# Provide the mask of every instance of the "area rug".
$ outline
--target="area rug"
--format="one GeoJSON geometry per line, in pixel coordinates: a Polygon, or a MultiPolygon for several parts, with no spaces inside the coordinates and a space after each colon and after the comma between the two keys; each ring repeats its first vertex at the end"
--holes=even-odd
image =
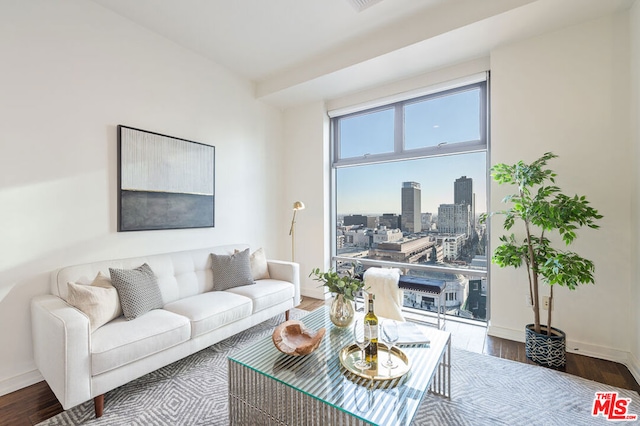
{"type": "MultiPolygon", "coordinates": [[[[425,396],[412,424],[416,426],[465,425],[593,425],[612,424],[604,415],[604,409],[600,408],[598,417],[592,416],[596,392],[617,392],[617,398],[631,398],[625,413],[640,415],[640,396],[635,392],[609,386],[557,371],[471,352],[453,347],[452,353],[452,398],[448,400],[430,394],[425,396]]],[[[114,426],[129,425],[228,425],[227,355],[272,332],[273,328],[285,320],[283,316],[278,316],[175,363],[144,376],[106,394],[104,416],[95,420],[92,400],[77,406],[39,424],[39,426],[70,425],[114,426]]],[[[306,311],[294,310],[291,318],[299,318],[305,315],[306,311]]],[[[616,424],[630,424],[635,422],[620,421],[616,424]]]]}

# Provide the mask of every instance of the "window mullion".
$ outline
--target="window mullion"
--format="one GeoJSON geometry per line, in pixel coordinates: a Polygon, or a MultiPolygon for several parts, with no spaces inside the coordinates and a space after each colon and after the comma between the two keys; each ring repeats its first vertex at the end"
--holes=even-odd
{"type": "Polygon", "coordinates": [[[395,105],[394,124],[394,152],[397,154],[401,154],[404,150],[404,110],[403,105],[405,104],[400,102],[395,105]]]}
{"type": "Polygon", "coordinates": [[[423,148],[421,149],[407,150],[397,153],[381,154],[363,157],[348,158],[335,161],[332,166],[336,168],[370,164],[409,160],[423,158],[435,157],[466,153],[481,152],[486,151],[486,143],[482,140],[463,142],[454,144],[423,148]]]}
{"type": "Polygon", "coordinates": [[[330,120],[330,131],[332,134],[333,139],[332,150],[333,150],[332,155],[332,163],[334,164],[338,162],[340,157],[340,143],[341,145],[339,128],[340,126],[340,119],[330,120]]]}

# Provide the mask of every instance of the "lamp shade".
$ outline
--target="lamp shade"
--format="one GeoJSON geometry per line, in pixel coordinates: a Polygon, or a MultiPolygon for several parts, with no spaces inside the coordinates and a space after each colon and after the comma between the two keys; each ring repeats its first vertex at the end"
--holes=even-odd
{"type": "Polygon", "coordinates": [[[293,210],[300,210],[305,209],[305,207],[304,203],[300,201],[297,201],[293,203],[293,210]]]}

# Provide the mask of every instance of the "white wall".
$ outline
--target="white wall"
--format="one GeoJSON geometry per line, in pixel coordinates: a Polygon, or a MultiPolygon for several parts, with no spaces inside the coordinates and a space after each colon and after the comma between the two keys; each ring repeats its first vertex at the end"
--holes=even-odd
{"type": "MultiPolygon", "coordinates": [[[[556,288],[552,323],[567,332],[568,350],[625,362],[630,351],[631,311],[636,307],[631,302],[631,278],[634,270],[630,248],[632,223],[631,208],[632,182],[636,176],[629,135],[629,60],[628,15],[624,14],[578,25],[496,49],[491,53],[492,99],[492,134],[491,163],[514,163],[520,159],[532,161],[548,150],[560,156],[549,164],[558,173],[557,184],[568,193],[585,195],[604,217],[600,230],[582,230],[572,249],[595,262],[596,285],[586,285],[573,292],[563,288],[556,288]]],[[[533,322],[533,314],[525,304],[526,285],[524,271],[491,267],[491,319],[490,334],[523,341],[525,324],[533,322]]],[[[493,184],[491,199],[492,209],[498,209],[506,190],[493,184]]],[[[502,233],[500,219],[494,219],[491,235],[494,247],[502,233]]]]}
{"type": "MultiPolygon", "coordinates": [[[[308,276],[312,269],[319,268],[325,270],[329,267],[330,245],[329,175],[330,171],[329,154],[329,121],[323,102],[316,102],[286,111],[284,115],[285,141],[286,184],[285,189],[287,197],[285,205],[290,206],[296,201],[304,201],[305,209],[298,212],[296,220],[295,237],[295,261],[300,263],[301,277],[301,291],[303,296],[323,299],[326,291],[308,276]]],[[[284,243],[285,248],[291,257],[291,236],[284,243]]]]}
{"type": "Polygon", "coordinates": [[[282,113],[255,100],[251,83],[238,79],[224,69],[89,2],[78,0],[59,2],[32,0],[3,2],[0,18],[0,130],[0,331],[3,343],[0,352],[0,395],[41,380],[32,358],[29,300],[34,296],[48,292],[49,271],[71,264],[238,242],[265,247],[269,257],[287,257],[278,242],[284,239],[288,212],[282,205],[282,113]],[[123,124],[216,146],[216,228],[116,233],[116,125],[123,124]]]}

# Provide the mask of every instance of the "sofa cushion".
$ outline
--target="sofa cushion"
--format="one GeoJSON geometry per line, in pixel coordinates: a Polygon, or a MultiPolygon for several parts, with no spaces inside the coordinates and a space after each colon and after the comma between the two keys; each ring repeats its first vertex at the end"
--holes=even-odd
{"type": "Polygon", "coordinates": [[[97,330],[91,335],[91,353],[92,375],[94,376],[111,370],[162,351],[186,341],[190,339],[190,324],[187,318],[165,310],[157,309],[149,312],[145,315],[130,321],[122,317],[115,319],[97,330]]]}
{"type": "Polygon", "coordinates": [[[252,315],[252,301],[246,297],[226,291],[222,292],[213,291],[185,298],[165,305],[164,309],[188,318],[191,324],[191,337],[193,338],[252,315]]]}
{"type": "Polygon", "coordinates": [[[86,314],[89,319],[92,332],[108,322],[122,315],[122,311],[119,300],[118,294],[116,289],[111,283],[111,279],[100,272],[99,272],[91,285],[80,284],[72,282],[68,282],[68,303],[86,314]]]}
{"type": "Polygon", "coordinates": [[[293,284],[285,281],[270,279],[256,281],[258,282],[254,285],[250,286],[239,287],[227,290],[227,292],[232,293],[246,297],[252,300],[254,313],[292,299],[295,291],[293,284]]]}
{"type": "Polygon", "coordinates": [[[243,251],[239,251],[229,255],[211,254],[213,274],[213,287],[214,291],[223,291],[232,288],[241,286],[254,284],[251,271],[249,248],[243,251]]]}
{"type": "MultiPolygon", "coordinates": [[[[270,277],[268,267],[268,262],[263,248],[259,248],[250,255],[250,267],[252,275],[253,280],[255,281],[263,279],[269,279],[270,277]]],[[[239,252],[239,250],[235,250],[235,253],[239,252]]]]}
{"type": "Polygon", "coordinates": [[[163,302],[156,276],[148,265],[146,263],[134,269],[123,269],[109,268],[113,285],[117,290],[124,315],[127,320],[134,319],[154,309],[162,308],[163,302]]]}
{"type": "Polygon", "coordinates": [[[270,279],[268,265],[267,259],[263,248],[259,248],[259,249],[252,253],[250,257],[250,265],[253,279],[255,280],[270,279]]]}

